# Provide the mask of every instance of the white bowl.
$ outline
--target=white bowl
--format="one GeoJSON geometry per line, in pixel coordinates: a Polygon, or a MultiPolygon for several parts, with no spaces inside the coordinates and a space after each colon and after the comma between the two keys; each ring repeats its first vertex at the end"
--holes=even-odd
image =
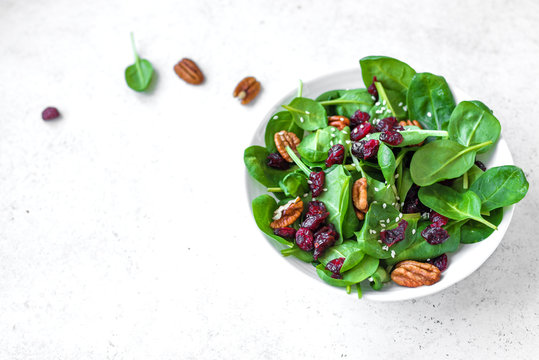
{"type": "MultiPolygon", "coordinates": [[[[488,238],[478,243],[461,245],[457,251],[449,255],[449,267],[443,272],[441,280],[434,285],[415,288],[408,288],[399,286],[393,283],[388,283],[379,291],[374,291],[368,286],[362,286],[364,299],[379,301],[396,301],[417,298],[433,294],[445,289],[470,275],[484,263],[499,245],[509,225],[513,215],[514,206],[504,208],[504,217],[497,230],[488,238]]],[[[314,80],[304,83],[303,96],[313,98],[329,90],[359,88],[364,87],[359,67],[356,69],[352,69],[323,76],[314,80]]],[[[487,167],[515,164],[505,140],[501,137],[492,151],[479,157],[487,167]]],[[[288,104],[296,95],[298,89],[294,89],[270,109],[258,128],[252,140],[251,145],[264,145],[264,133],[266,124],[272,115],[278,111],[283,110],[281,104],[288,104]]],[[[283,261],[289,261],[297,268],[308,276],[318,280],[323,287],[340,291],[345,295],[344,289],[328,285],[319,278],[313,266],[292,257],[283,257],[283,261]]],[[[247,194],[249,201],[249,207],[254,198],[262,194],[267,193],[265,188],[250,177],[247,172],[246,179],[247,194]]],[[[260,232],[261,238],[266,237],[276,251],[277,256],[282,256],[279,251],[285,247],[260,232]]],[[[474,100],[457,89],[452,88],[453,94],[457,102],[464,100],[474,100]]]]}

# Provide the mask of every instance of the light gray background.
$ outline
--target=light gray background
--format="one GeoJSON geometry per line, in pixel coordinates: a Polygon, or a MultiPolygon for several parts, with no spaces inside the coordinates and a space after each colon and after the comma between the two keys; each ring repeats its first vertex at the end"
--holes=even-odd
{"type": "Polygon", "coordinates": [[[537,271],[539,248],[536,219],[539,212],[537,118],[539,87],[539,3],[535,1],[201,1],[0,1],[0,359],[215,359],[382,358],[411,356],[415,359],[513,358],[526,360],[535,357],[539,327],[537,271]],[[476,273],[442,293],[422,299],[397,303],[372,303],[342,294],[306,277],[280,258],[256,229],[245,199],[242,152],[269,107],[296,86],[298,78],[309,80],[323,74],[356,66],[359,58],[371,54],[392,55],[420,70],[444,75],[449,83],[491,106],[500,120],[516,163],[525,169],[530,185],[528,196],[516,209],[514,219],[500,247],[476,273]],[[152,92],[137,94],[124,85],[123,71],[133,61],[128,32],[134,31],[140,55],[150,60],[158,72],[152,92]],[[242,107],[230,96],[235,85],[245,75],[255,75],[263,84],[263,92],[252,106],[242,107]],[[208,79],[197,88],[183,83],[171,68],[183,56],[194,58],[208,79]],[[55,105],[63,114],[61,121],[46,123],[39,118],[42,108],[55,105]]]}

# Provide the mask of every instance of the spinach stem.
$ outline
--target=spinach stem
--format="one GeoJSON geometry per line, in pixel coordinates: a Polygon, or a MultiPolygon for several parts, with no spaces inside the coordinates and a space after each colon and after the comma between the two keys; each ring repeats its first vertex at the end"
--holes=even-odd
{"type": "Polygon", "coordinates": [[[323,106],[339,104],[365,104],[365,102],[356,100],[336,99],[332,100],[319,101],[319,104],[323,105],[323,106]]]}
{"type": "Polygon", "coordinates": [[[356,285],[358,297],[360,300],[362,297],[362,291],[360,283],[357,283],[356,285]]]}
{"type": "Polygon", "coordinates": [[[133,52],[135,57],[135,65],[137,69],[137,74],[139,78],[139,80],[142,84],[144,81],[144,80],[142,76],[142,70],[140,64],[140,59],[136,50],[134,39],[134,35],[132,31],[130,34],[133,52]]]}
{"type": "Polygon", "coordinates": [[[406,154],[410,150],[406,148],[403,148],[399,153],[395,161],[396,168],[397,167],[398,167],[406,154]]]}
{"type": "Polygon", "coordinates": [[[383,85],[379,82],[375,81],[377,82],[374,82],[376,88],[379,94],[381,99],[387,103],[385,104],[389,109],[393,115],[394,116],[396,116],[396,114],[388,98],[384,88],[383,89],[383,85]]]}
{"type": "Polygon", "coordinates": [[[352,293],[351,292],[351,285],[347,285],[346,288],[347,295],[348,294],[352,293]]]}
{"type": "Polygon", "coordinates": [[[289,155],[299,168],[308,176],[310,176],[311,171],[310,170],[299,158],[289,146],[286,146],[286,150],[289,155]]]}
{"type": "Polygon", "coordinates": [[[477,221],[478,221],[495,230],[498,230],[497,226],[484,219],[481,217],[477,218],[472,218],[477,221]]]}
{"type": "Polygon", "coordinates": [[[282,107],[291,112],[294,112],[303,114],[307,115],[307,113],[306,112],[292,107],[287,105],[281,105],[282,107]]]}
{"type": "Polygon", "coordinates": [[[468,172],[465,172],[463,175],[463,189],[468,189],[468,172]]]}
{"type": "Polygon", "coordinates": [[[303,83],[301,79],[299,81],[299,85],[298,90],[297,97],[302,97],[303,87],[303,83]]]}
{"type": "Polygon", "coordinates": [[[279,187],[271,187],[266,190],[269,192],[275,193],[279,192],[283,192],[283,190],[279,187]]]}
{"type": "Polygon", "coordinates": [[[349,171],[353,170],[357,169],[356,168],[354,164],[350,164],[348,165],[344,165],[344,168],[349,171]]]}

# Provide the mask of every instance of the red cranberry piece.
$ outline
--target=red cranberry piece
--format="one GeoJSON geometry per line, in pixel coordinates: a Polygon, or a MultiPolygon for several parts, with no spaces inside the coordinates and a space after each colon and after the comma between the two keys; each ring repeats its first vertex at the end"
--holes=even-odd
{"type": "Polygon", "coordinates": [[[315,238],[316,238],[317,235],[323,233],[327,233],[335,237],[336,241],[339,237],[339,235],[336,230],[333,224],[329,224],[321,228],[314,234],[315,238]]]}
{"type": "Polygon", "coordinates": [[[335,243],[336,239],[331,233],[327,232],[317,232],[317,235],[315,236],[314,245],[314,252],[313,256],[314,260],[317,260],[319,256],[321,256],[326,249],[330,247],[335,243]]]}
{"type": "Polygon", "coordinates": [[[396,228],[389,230],[381,230],[380,235],[381,241],[390,247],[397,242],[401,241],[405,239],[405,233],[408,223],[406,220],[401,220],[396,228]]]}
{"type": "Polygon", "coordinates": [[[368,88],[367,90],[369,94],[370,94],[377,99],[378,99],[378,92],[376,88],[375,83],[377,80],[376,76],[373,77],[373,81],[371,84],[368,88]]]}
{"type": "Polygon", "coordinates": [[[397,120],[395,117],[390,117],[382,119],[376,124],[375,130],[376,128],[376,132],[381,132],[393,130],[394,126],[398,125],[397,120]]]}
{"type": "Polygon", "coordinates": [[[380,140],[384,142],[389,145],[396,146],[403,142],[403,137],[399,132],[390,130],[391,131],[384,131],[384,132],[380,134],[380,140]]]}
{"type": "Polygon", "coordinates": [[[483,162],[476,160],[475,163],[476,166],[479,167],[484,173],[487,170],[486,167],[483,162]]]}
{"type": "Polygon", "coordinates": [[[429,244],[434,245],[440,244],[446,241],[449,237],[449,236],[448,232],[444,229],[440,227],[438,227],[428,226],[428,227],[424,229],[421,233],[421,235],[429,244]]]}
{"type": "Polygon", "coordinates": [[[53,107],[48,107],[42,111],[42,119],[48,121],[48,120],[52,120],[57,118],[61,115],[60,114],[57,108],[53,107]]]}
{"type": "Polygon", "coordinates": [[[308,229],[304,228],[300,228],[296,233],[295,240],[296,238],[296,243],[300,249],[304,250],[305,251],[311,251],[314,247],[314,242],[313,233],[308,229]]]}
{"type": "Polygon", "coordinates": [[[445,253],[433,259],[426,261],[429,263],[435,266],[442,272],[447,269],[448,265],[448,259],[446,254],[445,253]]]}
{"type": "Polygon", "coordinates": [[[332,146],[328,152],[328,157],[326,160],[325,164],[328,168],[335,164],[342,164],[344,160],[345,150],[344,146],[341,144],[336,144],[332,146]]]}
{"type": "Polygon", "coordinates": [[[340,271],[344,263],[345,259],[344,257],[338,257],[340,258],[336,258],[328,262],[325,268],[333,273],[333,274],[340,275],[340,271]]]}
{"type": "Polygon", "coordinates": [[[373,157],[377,155],[378,150],[379,146],[379,141],[374,139],[369,140],[362,140],[358,142],[353,142],[351,150],[353,155],[360,159],[368,159],[373,157]]]}
{"type": "Polygon", "coordinates": [[[314,200],[315,201],[310,201],[308,205],[308,210],[306,214],[306,217],[311,216],[318,214],[322,214],[327,212],[327,210],[323,202],[314,200]]]}
{"type": "Polygon", "coordinates": [[[320,227],[325,221],[329,216],[329,212],[325,212],[325,213],[316,214],[312,215],[308,215],[303,222],[301,226],[302,228],[306,228],[312,231],[314,231],[320,227]]]}
{"type": "Polygon", "coordinates": [[[266,160],[266,164],[270,167],[277,169],[284,170],[288,169],[290,167],[290,163],[289,163],[278,153],[271,153],[267,156],[266,160]]]}
{"type": "Polygon", "coordinates": [[[366,112],[362,112],[361,110],[357,110],[354,114],[350,119],[350,127],[353,129],[358,126],[365,123],[369,122],[370,118],[370,115],[366,112]]]}
{"type": "Polygon", "coordinates": [[[353,141],[358,141],[362,139],[368,134],[369,134],[372,129],[372,125],[368,122],[366,122],[359,125],[352,130],[350,134],[350,139],[353,141]]]}
{"type": "Polygon", "coordinates": [[[448,218],[432,210],[429,216],[429,220],[433,223],[429,226],[434,227],[441,227],[447,224],[448,220],[448,218]]]}
{"type": "Polygon", "coordinates": [[[405,199],[403,208],[402,212],[406,214],[417,213],[422,213],[430,210],[420,201],[418,196],[419,186],[414,184],[410,189],[407,194],[405,199]]]}
{"type": "Polygon", "coordinates": [[[309,186],[312,192],[312,197],[315,198],[321,195],[322,191],[323,191],[325,179],[325,175],[324,171],[319,171],[321,172],[311,172],[309,178],[309,186]]]}
{"type": "Polygon", "coordinates": [[[295,239],[296,231],[294,228],[288,227],[282,227],[284,228],[280,228],[274,229],[274,234],[278,236],[282,237],[286,239],[291,240],[295,239]]]}

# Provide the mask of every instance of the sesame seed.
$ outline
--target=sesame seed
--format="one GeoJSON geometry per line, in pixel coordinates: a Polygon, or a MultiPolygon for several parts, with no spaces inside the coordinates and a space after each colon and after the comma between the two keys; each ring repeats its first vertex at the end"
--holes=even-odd
{"type": "Polygon", "coordinates": [[[398,179],[399,175],[400,174],[395,174],[395,179],[398,179]]]}
{"type": "Polygon", "coordinates": [[[398,222],[400,218],[398,216],[395,218],[395,222],[398,222]]]}
{"type": "Polygon", "coordinates": [[[394,258],[396,254],[395,251],[396,250],[391,250],[391,257],[394,258]]]}
{"type": "Polygon", "coordinates": [[[385,105],[386,105],[386,100],[383,100],[382,104],[385,105]]]}
{"type": "Polygon", "coordinates": [[[384,209],[388,206],[387,205],[386,203],[383,203],[382,206],[384,209]]]}
{"type": "Polygon", "coordinates": [[[304,122],[304,118],[302,117],[300,117],[300,122],[303,123],[304,122]]]}
{"type": "Polygon", "coordinates": [[[378,102],[375,103],[375,106],[379,106],[380,104],[379,100],[378,102]]]}
{"type": "Polygon", "coordinates": [[[277,115],[272,118],[274,119],[278,119],[278,116],[277,115]]]}
{"type": "Polygon", "coordinates": [[[415,234],[416,233],[416,229],[412,229],[412,234],[415,234]]]}
{"type": "Polygon", "coordinates": [[[302,197],[306,197],[310,194],[306,193],[302,195],[304,196],[302,197]]]}
{"type": "Polygon", "coordinates": [[[403,106],[403,110],[406,111],[407,111],[407,106],[405,106],[407,105],[403,106]]]}
{"type": "Polygon", "coordinates": [[[333,141],[330,141],[330,145],[333,146],[334,145],[333,141]]]}
{"type": "MultiPolygon", "coordinates": [[[[346,144],[350,144],[351,142],[351,140],[346,140],[346,142],[345,140],[346,144]]],[[[355,164],[354,163],[354,165],[355,165],[355,164]]]]}
{"type": "MultiPolygon", "coordinates": [[[[371,204],[375,204],[379,202],[375,200],[374,202],[373,200],[371,204]]],[[[354,163],[354,165],[355,165],[355,164],[354,163]]]]}
{"type": "Polygon", "coordinates": [[[309,114],[311,113],[307,110],[306,109],[305,114],[309,114]]]}
{"type": "Polygon", "coordinates": [[[398,106],[402,107],[403,106],[403,102],[399,102],[398,106]]]}
{"type": "Polygon", "coordinates": [[[331,134],[331,137],[336,137],[336,135],[335,134],[331,134]]]}
{"type": "Polygon", "coordinates": [[[371,96],[372,100],[376,100],[376,97],[375,96],[371,96]]]}
{"type": "Polygon", "coordinates": [[[381,243],[382,243],[382,240],[379,239],[378,242],[381,243]]]}
{"type": "Polygon", "coordinates": [[[432,113],[430,112],[428,112],[427,115],[428,117],[432,117],[432,113]]]}
{"type": "Polygon", "coordinates": [[[323,191],[326,192],[329,190],[327,188],[323,188],[323,191]]]}
{"type": "Polygon", "coordinates": [[[312,184],[312,181],[311,180],[307,180],[308,184],[312,184]]]}
{"type": "Polygon", "coordinates": [[[383,226],[385,228],[386,225],[382,223],[380,224],[382,228],[383,226]]]}
{"type": "Polygon", "coordinates": [[[402,218],[403,217],[403,213],[399,213],[399,217],[402,218]]]}
{"type": "Polygon", "coordinates": [[[347,134],[349,133],[343,130],[342,132],[343,134],[347,134]]]}
{"type": "Polygon", "coordinates": [[[369,277],[368,279],[370,282],[374,282],[374,281],[373,277],[369,277]]]}
{"type": "Polygon", "coordinates": [[[425,261],[430,261],[432,259],[429,258],[425,261]]]}
{"type": "Polygon", "coordinates": [[[382,248],[383,250],[388,251],[389,251],[389,247],[386,245],[385,244],[382,248]]]}
{"type": "MultiPolygon", "coordinates": [[[[398,196],[396,196],[396,200],[400,200],[400,197],[398,196]]],[[[401,204],[404,205],[404,203],[401,204]]]]}
{"type": "Polygon", "coordinates": [[[378,232],[376,230],[372,230],[373,234],[376,234],[378,232]]]}
{"type": "Polygon", "coordinates": [[[390,218],[387,218],[386,221],[386,223],[390,223],[390,218]]]}
{"type": "Polygon", "coordinates": [[[390,204],[393,206],[395,206],[395,203],[390,204]]]}

